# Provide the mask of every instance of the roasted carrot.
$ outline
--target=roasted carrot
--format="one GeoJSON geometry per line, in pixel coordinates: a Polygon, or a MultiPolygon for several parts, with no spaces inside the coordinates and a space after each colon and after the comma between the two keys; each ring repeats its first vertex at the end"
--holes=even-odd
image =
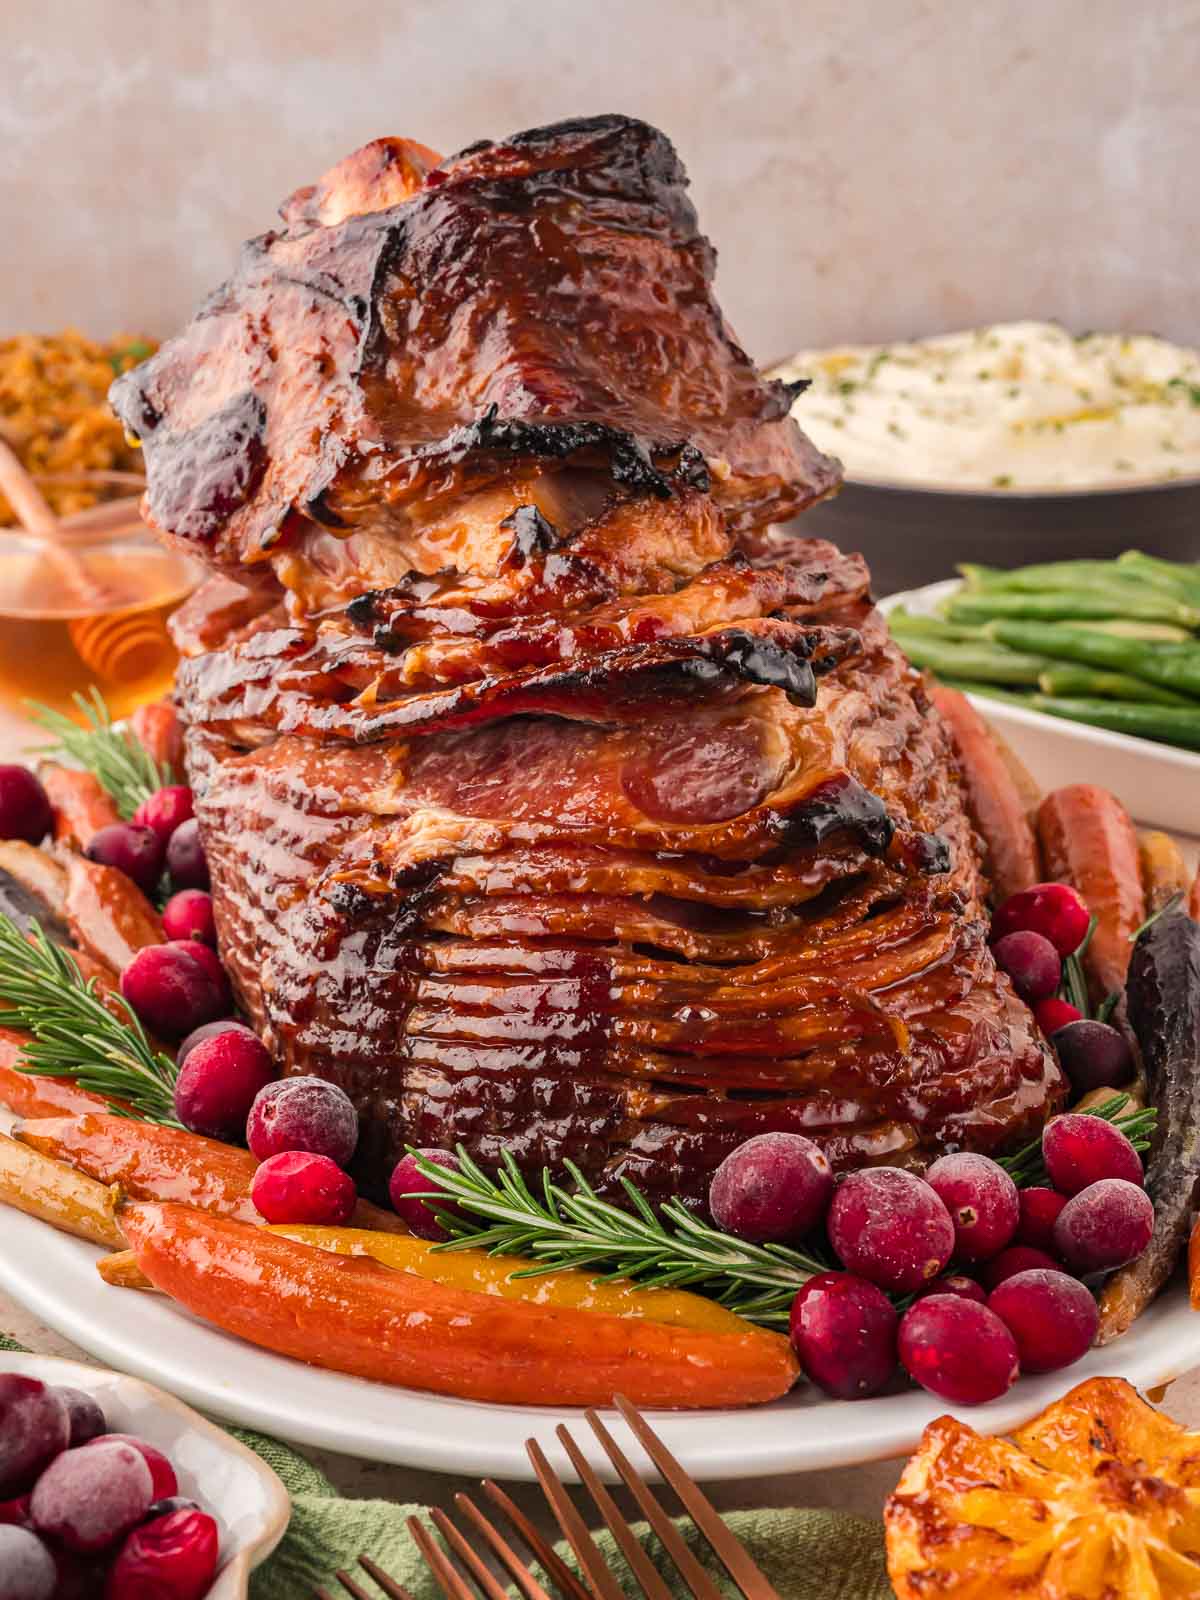
{"type": "Polygon", "coordinates": [[[0,1133],[0,1201],[68,1233],[114,1249],[125,1243],[114,1218],[115,1193],[65,1164],[52,1159],[0,1133]]]}
{"type": "Polygon", "coordinates": [[[65,767],[51,762],[43,762],[39,767],[39,776],[49,798],[55,816],[54,839],[78,849],[85,849],[96,832],[106,825],[122,820],[113,799],[92,773],[65,767]]]}
{"type": "MultiPolygon", "coordinates": [[[[258,1163],[249,1151],[179,1129],[133,1119],[90,1111],[83,1115],[22,1121],[15,1134],[22,1143],[70,1164],[103,1184],[117,1184],[134,1199],[168,1201],[198,1208],[215,1215],[251,1223],[262,1221],[249,1195],[258,1163]]],[[[355,1226],[382,1231],[407,1233],[399,1217],[359,1200],[353,1220],[355,1226]]]]}
{"type": "Polygon", "coordinates": [[[1169,834],[1159,831],[1143,831],[1138,834],[1139,855],[1143,891],[1148,915],[1160,910],[1177,895],[1187,891],[1188,883],[1186,864],[1178,847],[1169,834]]]}
{"type": "Polygon", "coordinates": [[[158,764],[172,767],[177,781],[182,781],[183,769],[182,730],[176,710],[169,701],[156,701],[138,707],[129,716],[129,728],[158,764]]]}
{"type": "Polygon", "coordinates": [[[130,877],[116,868],[102,865],[75,854],[68,862],[67,917],[73,933],[84,950],[119,974],[138,951],[148,945],[162,943],[164,939],[160,918],[151,903],[130,877]]]}
{"type": "Polygon", "coordinates": [[[132,1251],[121,1249],[103,1257],[96,1262],[97,1271],[104,1282],[114,1287],[154,1292],[154,1287],[142,1272],[132,1251]]]}
{"type": "Polygon", "coordinates": [[[1188,899],[1188,910],[1193,919],[1200,921],[1200,868],[1198,868],[1196,876],[1193,881],[1188,899]]]}
{"type": "Polygon", "coordinates": [[[622,1392],[638,1405],[662,1408],[725,1407],[765,1402],[785,1395],[797,1378],[797,1362],[785,1337],[745,1325],[745,1332],[698,1331],[646,1320],[542,1306],[459,1290],[361,1258],[344,1259],[268,1232],[176,1205],[131,1204],[122,1208],[118,1221],[148,1280],[195,1314],[256,1345],[316,1366],[392,1384],[498,1404],[601,1406],[622,1392]]]}
{"type": "Polygon", "coordinates": [[[1142,885],[1137,836],[1127,811],[1110,792],[1093,785],[1071,785],[1048,794],[1038,812],[1038,830],[1049,879],[1069,883],[1078,891],[1098,922],[1084,958],[1093,999],[1098,1003],[1110,993],[1123,991],[1132,948],[1130,937],[1147,917],[1142,885]]]}
{"type": "Polygon", "coordinates": [[[70,1079],[41,1076],[19,1070],[18,1065],[28,1041],[25,1035],[6,1029],[0,1029],[0,1102],[20,1117],[54,1117],[74,1115],[89,1111],[108,1112],[110,1108],[104,1099],[78,1088],[70,1079]]]}
{"type": "Polygon", "coordinates": [[[986,854],[985,868],[991,880],[995,899],[1001,900],[1038,882],[1041,877],[1036,840],[1027,815],[1026,799],[984,721],[963,694],[939,684],[930,685],[930,696],[949,728],[966,784],[968,808],[973,822],[984,843],[986,854]]]}

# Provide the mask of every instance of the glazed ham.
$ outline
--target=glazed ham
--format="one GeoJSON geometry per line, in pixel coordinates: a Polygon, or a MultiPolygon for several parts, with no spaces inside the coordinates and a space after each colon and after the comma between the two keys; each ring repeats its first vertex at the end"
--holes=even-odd
{"type": "Polygon", "coordinates": [[[629,1176],[649,1194],[702,1197],[711,1169],[742,1139],[773,1128],[807,1132],[842,1166],[881,1160],[916,1165],[946,1147],[1000,1148],[1027,1135],[1062,1098],[1061,1077],[989,952],[977,850],[945,727],[872,606],[862,560],[769,526],[835,488],[838,470],[796,430],[785,389],[759,379],[712,299],[713,252],[697,230],[677,158],[662,134],[610,116],[538,130],[440,162],[422,145],[378,140],[285,204],[283,230],[262,236],[191,326],[113,389],[120,415],[145,444],[150,522],[219,571],[178,616],[179,702],[213,881],[222,951],[245,1006],[288,1072],[314,1072],[343,1084],[362,1114],[361,1178],[378,1193],[404,1145],[464,1145],[486,1165],[508,1150],[531,1172],[573,1160],[607,1193],[629,1176]]]}

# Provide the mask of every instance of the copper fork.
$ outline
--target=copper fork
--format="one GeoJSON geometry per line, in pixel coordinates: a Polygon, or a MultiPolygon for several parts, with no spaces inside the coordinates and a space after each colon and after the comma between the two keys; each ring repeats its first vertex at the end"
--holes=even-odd
{"type": "MultiPolygon", "coordinates": [[[[626,1600],[626,1596],[561,1481],[535,1439],[529,1439],[525,1447],[553,1515],[574,1552],[586,1582],[581,1584],[507,1495],[489,1479],[482,1486],[489,1500],[500,1510],[565,1600],[626,1600]]],[[[781,1600],[780,1596],[692,1479],[631,1403],[618,1395],[613,1404],[747,1600],[781,1600]]],[[[441,1510],[429,1513],[447,1548],[442,1548],[419,1518],[409,1518],[408,1527],[426,1564],[448,1600],[507,1600],[505,1590],[467,1537],[441,1510]],[[469,1578],[456,1566],[447,1551],[458,1557],[469,1578]]],[[[598,1415],[589,1409],[584,1418],[677,1570],[687,1592],[697,1600],[722,1600],[721,1592],[680,1535],[679,1530],[598,1415]]],[[[646,1600],[673,1600],[673,1594],[568,1430],[560,1425],[555,1434],[621,1551],[646,1600]]],[[[528,1600],[552,1599],[504,1536],[467,1495],[455,1496],[458,1510],[528,1600]]],[[[358,1563],[390,1600],[412,1600],[412,1596],[364,1556],[358,1563]]],[[[340,1572],[335,1576],[351,1600],[375,1600],[349,1573],[340,1572]]],[[[326,1590],[318,1590],[314,1600],[335,1600],[326,1590]]]]}

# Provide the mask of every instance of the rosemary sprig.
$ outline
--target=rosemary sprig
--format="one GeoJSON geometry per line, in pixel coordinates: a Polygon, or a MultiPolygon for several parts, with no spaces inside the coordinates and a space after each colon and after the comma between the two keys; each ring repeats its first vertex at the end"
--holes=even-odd
{"type": "Polygon", "coordinates": [[[123,817],[129,819],[140,804],[158,789],[175,781],[175,775],[169,764],[158,762],[132,732],[115,729],[102,695],[94,686],[87,697],[77,693],[72,699],[84,721],[84,726],[65,714],[35,702],[29,702],[29,717],[54,737],[57,744],[44,748],[43,753],[65,757],[93,772],[112,797],[123,817]]]}
{"type": "Polygon", "coordinates": [[[573,1187],[567,1189],[545,1173],[538,1194],[530,1188],[509,1152],[493,1180],[458,1146],[459,1171],[438,1167],[410,1149],[432,1190],[423,1198],[455,1202],[456,1211],[430,1206],[453,1237],[439,1249],[482,1248],[493,1254],[530,1257],[530,1267],[514,1276],[531,1277],[566,1268],[595,1269],[602,1280],[629,1278],[647,1287],[696,1289],[752,1322],[784,1329],[797,1290],[813,1275],[829,1269],[830,1263],[782,1245],[746,1243],[705,1224],[672,1199],[656,1212],[632,1182],[621,1180],[629,1210],[601,1199],[575,1165],[564,1163],[573,1187]]]}
{"type": "MultiPolygon", "coordinates": [[[[1095,1116],[1110,1122],[1127,1136],[1139,1154],[1149,1147],[1156,1127],[1157,1111],[1153,1106],[1125,1113],[1131,1097],[1120,1092],[1101,1104],[1084,1110],[1082,1114],[1095,1116]]],[[[1006,1169],[1020,1188],[1045,1185],[1048,1181],[1042,1158],[1042,1144],[1040,1136],[1010,1156],[999,1158],[999,1165],[1006,1169]]]]}
{"type": "Polygon", "coordinates": [[[180,1126],[174,1115],[173,1090],[178,1069],[169,1057],[152,1047],[139,1020],[120,995],[100,999],[94,979],[85,980],[71,953],[51,943],[36,925],[29,937],[8,917],[0,913],[0,1023],[32,1034],[34,1040],[25,1050],[20,1068],[36,1075],[73,1078],[80,1086],[109,1100],[115,1114],[130,1114],[171,1126],[180,1126]]]}

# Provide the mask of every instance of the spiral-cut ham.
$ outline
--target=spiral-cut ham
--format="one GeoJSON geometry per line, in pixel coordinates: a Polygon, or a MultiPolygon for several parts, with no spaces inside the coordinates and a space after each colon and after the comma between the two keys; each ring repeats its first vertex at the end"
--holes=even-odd
{"type": "Polygon", "coordinates": [[[712,251],[697,230],[677,158],[662,134],[621,118],[593,118],[478,146],[441,165],[424,146],[378,140],[284,205],[284,228],[248,245],[237,273],[181,335],[115,387],[120,413],[145,444],[151,522],[220,571],[178,615],[179,693],[224,956],[244,1004],[288,1072],[315,1072],[345,1086],[362,1115],[361,1177],[379,1191],[404,1145],[463,1145],[486,1164],[508,1150],[530,1171],[574,1161],[607,1191],[631,1176],[650,1194],[702,1197],[710,1171],[743,1138],[775,1128],[810,1133],[840,1166],[878,1159],[916,1164],[946,1147],[998,1148],[1027,1135],[1061,1099],[1061,1077],[988,950],[977,849],[946,728],[872,606],[862,560],[768,526],[836,486],[836,465],[815,452],[788,417],[788,394],[757,377],[711,298],[712,251]]]}

